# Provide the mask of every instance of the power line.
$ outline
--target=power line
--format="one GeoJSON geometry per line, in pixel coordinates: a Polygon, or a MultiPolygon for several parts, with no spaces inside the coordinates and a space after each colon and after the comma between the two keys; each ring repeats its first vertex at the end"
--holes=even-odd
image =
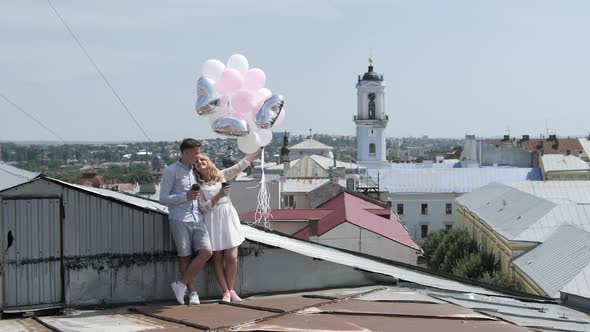
{"type": "Polygon", "coordinates": [[[50,0],[47,1],[57,16],[61,21],[77,44],[89,60],[93,65],[101,77],[111,90],[121,105],[139,128],[150,143],[153,142],[152,141],[145,131],[123,101],[119,94],[115,90],[96,63],[81,43],[69,26],[62,17],[54,6],[50,0]]]}
{"type": "Polygon", "coordinates": [[[0,97],[1,97],[11,104],[16,108],[26,115],[45,129],[51,133],[55,136],[65,144],[66,143],[64,139],[37,119],[27,112],[22,108],[14,102],[4,95],[0,93],[0,97]]]}

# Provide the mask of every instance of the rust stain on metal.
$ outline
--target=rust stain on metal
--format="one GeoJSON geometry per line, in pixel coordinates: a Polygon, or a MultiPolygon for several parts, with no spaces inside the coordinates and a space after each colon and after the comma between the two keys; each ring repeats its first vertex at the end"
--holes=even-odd
{"type": "Polygon", "coordinates": [[[434,319],[412,318],[396,318],[381,316],[335,315],[324,314],[320,315],[313,314],[309,315],[288,315],[262,322],[242,327],[238,331],[287,331],[291,332],[316,331],[397,331],[452,332],[472,331],[485,332],[519,332],[530,331],[529,329],[497,321],[465,320],[434,319]]]}
{"type": "Polygon", "coordinates": [[[231,326],[236,324],[273,316],[276,314],[264,311],[219,304],[203,304],[195,306],[184,306],[180,305],[172,306],[152,306],[136,308],[137,311],[148,316],[156,318],[170,321],[206,330],[214,329],[218,329],[225,326],[231,326]]]}
{"type": "Polygon", "coordinates": [[[375,315],[405,317],[440,318],[455,319],[466,319],[495,320],[488,316],[477,313],[470,309],[454,305],[448,304],[414,303],[382,302],[372,302],[356,300],[348,300],[326,305],[319,308],[319,313],[337,314],[368,315],[375,315]]]}

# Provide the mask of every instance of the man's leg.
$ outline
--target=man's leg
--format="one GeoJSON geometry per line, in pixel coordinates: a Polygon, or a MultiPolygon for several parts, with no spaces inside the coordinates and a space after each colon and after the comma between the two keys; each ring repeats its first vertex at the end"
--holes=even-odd
{"type": "Polygon", "coordinates": [[[186,285],[189,285],[194,277],[200,272],[212,255],[212,251],[209,249],[203,249],[198,251],[198,255],[191,261],[182,277],[181,282],[186,285]]]}
{"type": "MultiPolygon", "coordinates": [[[[181,272],[181,276],[184,276],[189,265],[191,261],[191,256],[181,256],[183,257],[179,257],[180,267],[181,272]]],[[[193,291],[194,290],[194,286],[192,285],[192,281],[185,285],[187,286],[189,293],[193,291]]]]}
{"type": "Polygon", "coordinates": [[[203,222],[193,223],[192,238],[192,246],[198,253],[196,257],[189,264],[181,280],[187,286],[192,280],[203,268],[212,255],[211,244],[207,229],[203,222]]]}

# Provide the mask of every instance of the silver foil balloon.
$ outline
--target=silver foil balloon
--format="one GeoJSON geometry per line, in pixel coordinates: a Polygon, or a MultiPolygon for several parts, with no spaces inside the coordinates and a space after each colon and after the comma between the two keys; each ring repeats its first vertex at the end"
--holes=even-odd
{"type": "Polygon", "coordinates": [[[265,101],[260,109],[256,114],[255,122],[258,127],[262,129],[267,129],[271,128],[274,124],[283,108],[284,102],[282,95],[273,95],[265,101]]]}
{"type": "Polygon", "coordinates": [[[250,132],[246,121],[241,119],[236,118],[230,115],[226,116],[223,116],[212,123],[212,128],[216,133],[227,136],[234,137],[242,137],[247,136],[250,132]]]}
{"type": "Polygon", "coordinates": [[[214,112],[216,108],[220,105],[220,95],[215,91],[214,87],[214,83],[211,79],[204,77],[200,77],[197,82],[197,95],[196,112],[200,115],[208,115],[214,112]]]}

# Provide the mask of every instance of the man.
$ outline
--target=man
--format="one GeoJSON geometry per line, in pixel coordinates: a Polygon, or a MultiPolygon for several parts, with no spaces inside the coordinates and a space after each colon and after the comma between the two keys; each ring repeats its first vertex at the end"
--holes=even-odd
{"type": "Polygon", "coordinates": [[[168,167],[163,172],[160,189],[160,202],[168,206],[169,214],[170,229],[177,248],[182,276],[180,280],[173,282],[171,286],[176,298],[180,304],[184,304],[184,296],[189,290],[189,304],[200,304],[196,288],[192,285],[192,280],[195,276],[201,270],[212,255],[210,240],[208,232],[198,205],[198,199],[199,192],[191,190],[193,184],[197,183],[193,171],[193,165],[200,153],[201,145],[199,141],[188,137],[180,143],[181,159],[168,167]],[[191,261],[192,252],[198,253],[196,257],[191,261]]]}

